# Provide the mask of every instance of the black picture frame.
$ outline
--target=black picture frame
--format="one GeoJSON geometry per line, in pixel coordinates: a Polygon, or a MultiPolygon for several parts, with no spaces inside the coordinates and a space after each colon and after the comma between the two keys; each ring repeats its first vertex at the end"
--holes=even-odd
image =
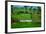
{"type": "Polygon", "coordinates": [[[45,31],[45,3],[43,2],[33,2],[21,1],[5,1],[5,33],[20,33],[31,32],[40,32],[45,31]],[[7,27],[8,29],[7,24],[8,26],[7,21],[7,3],[10,2],[16,2],[27,3],[33,3],[44,4],[44,30],[32,31],[28,31],[16,32],[8,32],[8,31],[7,27]]]}

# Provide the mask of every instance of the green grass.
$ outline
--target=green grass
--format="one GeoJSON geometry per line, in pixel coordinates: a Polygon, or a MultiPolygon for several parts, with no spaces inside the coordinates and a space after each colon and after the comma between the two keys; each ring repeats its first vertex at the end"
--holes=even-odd
{"type": "Polygon", "coordinates": [[[19,14],[15,15],[15,18],[24,20],[25,19],[32,19],[32,18],[31,14],[19,14]]]}
{"type": "Polygon", "coordinates": [[[12,15],[12,18],[16,19],[14,18],[21,19],[28,19],[26,20],[30,19],[31,20],[32,19],[34,21],[30,22],[15,22],[11,24],[11,28],[28,28],[37,27],[41,27],[41,22],[39,20],[38,22],[36,21],[41,19],[40,18],[38,14],[37,15],[33,14],[35,15],[31,14],[26,14],[22,13],[24,14],[16,14],[12,15]],[[33,15],[33,16],[32,17],[32,15],[33,15]]]}
{"type": "Polygon", "coordinates": [[[28,22],[17,22],[12,24],[11,23],[11,28],[29,28],[36,27],[40,27],[41,26],[40,22],[34,22],[36,23],[28,22]]]}

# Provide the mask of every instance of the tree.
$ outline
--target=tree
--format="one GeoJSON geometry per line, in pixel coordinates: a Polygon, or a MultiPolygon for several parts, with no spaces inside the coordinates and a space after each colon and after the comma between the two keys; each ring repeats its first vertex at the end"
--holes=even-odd
{"type": "Polygon", "coordinates": [[[27,6],[23,6],[25,7],[24,12],[24,13],[27,12],[27,6]]]}
{"type": "Polygon", "coordinates": [[[34,7],[33,10],[34,15],[35,14],[37,9],[34,7]]]}
{"type": "Polygon", "coordinates": [[[13,5],[11,5],[11,13],[13,13],[13,5]]]}
{"type": "Polygon", "coordinates": [[[29,9],[30,12],[28,13],[32,13],[32,9],[33,11],[32,7],[32,5],[29,9]]]}
{"type": "Polygon", "coordinates": [[[37,11],[38,9],[38,14],[41,14],[41,7],[36,7],[38,8],[37,11]]]}

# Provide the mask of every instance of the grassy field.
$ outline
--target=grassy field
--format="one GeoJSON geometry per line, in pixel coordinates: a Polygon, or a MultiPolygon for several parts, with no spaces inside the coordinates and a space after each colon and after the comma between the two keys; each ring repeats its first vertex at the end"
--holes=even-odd
{"type": "MultiPolygon", "coordinates": [[[[32,9],[30,7],[31,11],[29,11],[29,9],[28,10],[27,9],[24,9],[24,7],[21,7],[21,10],[20,7],[18,8],[17,6],[16,9],[15,9],[11,12],[11,28],[32,28],[33,27],[34,28],[34,27],[41,27],[41,15],[40,15],[40,11],[38,11],[39,10],[34,8],[34,9],[32,9]],[[32,20],[32,22],[19,22],[19,20],[32,20]],[[32,10],[34,10],[32,11],[32,10]],[[35,11],[35,12],[34,12],[35,11]],[[38,14],[37,13],[38,13],[38,14]]],[[[39,7],[38,8],[39,8],[39,7]]]]}
{"type": "Polygon", "coordinates": [[[28,19],[26,20],[32,19],[32,15],[30,14],[26,14],[22,13],[24,14],[16,14],[12,15],[12,17],[18,19],[25,20],[28,19]]]}
{"type": "Polygon", "coordinates": [[[40,27],[41,25],[40,21],[36,21],[40,19],[38,18],[39,16],[38,15],[32,16],[32,14],[16,14],[18,15],[13,16],[18,19],[21,19],[26,20],[24,19],[29,20],[30,19],[31,21],[31,19],[34,21],[30,22],[15,22],[11,24],[11,28],[27,28],[36,27],[40,27]],[[33,16],[33,19],[32,18],[33,16]],[[37,22],[34,22],[35,21],[37,22]]]}
{"type": "Polygon", "coordinates": [[[33,23],[31,22],[19,22],[11,24],[11,28],[31,28],[34,27],[32,28],[37,27],[42,27],[39,25],[42,25],[38,22],[33,23]]]}

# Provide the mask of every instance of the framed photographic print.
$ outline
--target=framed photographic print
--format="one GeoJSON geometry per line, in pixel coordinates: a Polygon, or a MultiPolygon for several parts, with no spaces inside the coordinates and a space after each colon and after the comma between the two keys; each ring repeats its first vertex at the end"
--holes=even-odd
{"type": "Polygon", "coordinates": [[[18,32],[16,33],[21,32],[19,33],[24,32],[36,32],[45,31],[45,16],[44,18],[45,14],[45,3],[41,2],[28,2],[24,1],[26,2],[22,1],[8,1],[4,4],[6,4],[5,7],[5,32],[16,32],[14,33],[18,32]]]}

